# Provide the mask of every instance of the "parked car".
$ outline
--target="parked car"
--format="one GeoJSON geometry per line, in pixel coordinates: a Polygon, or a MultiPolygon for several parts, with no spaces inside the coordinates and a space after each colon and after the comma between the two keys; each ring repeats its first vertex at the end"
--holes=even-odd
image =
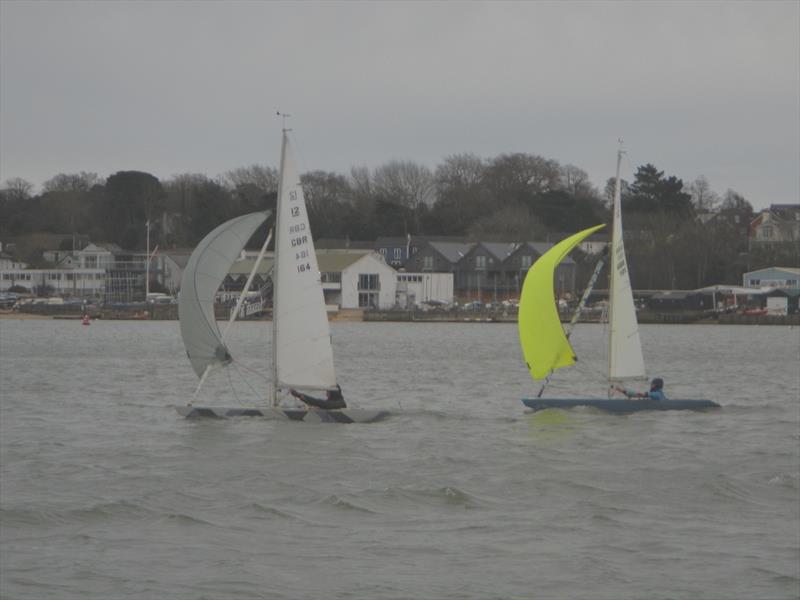
{"type": "Polygon", "coordinates": [[[156,304],[173,304],[178,302],[174,297],[167,294],[161,293],[149,293],[147,296],[147,303],[156,304]]]}

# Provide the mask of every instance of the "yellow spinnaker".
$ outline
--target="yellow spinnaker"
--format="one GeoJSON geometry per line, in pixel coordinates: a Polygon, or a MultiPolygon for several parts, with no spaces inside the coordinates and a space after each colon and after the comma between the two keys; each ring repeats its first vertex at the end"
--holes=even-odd
{"type": "Polygon", "coordinates": [[[521,294],[518,318],[519,335],[524,357],[532,377],[536,379],[543,379],[553,370],[574,364],[576,357],[561,324],[554,297],[554,273],[560,262],[584,239],[605,226],[598,225],[579,232],[559,242],[539,258],[530,268],[526,276],[521,294]]]}

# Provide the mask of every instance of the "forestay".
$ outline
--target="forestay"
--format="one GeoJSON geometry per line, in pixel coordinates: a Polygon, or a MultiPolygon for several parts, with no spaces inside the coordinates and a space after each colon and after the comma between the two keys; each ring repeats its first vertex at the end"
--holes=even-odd
{"type": "Polygon", "coordinates": [[[281,158],[281,172],[276,223],[275,295],[273,325],[275,388],[331,389],[336,382],[329,327],[316,255],[310,229],[304,197],[288,137],[284,131],[281,158]]]}
{"type": "Polygon", "coordinates": [[[521,294],[518,318],[519,335],[524,357],[531,375],[535,379],[543,379],[553,370],[574,364],[576,357],[561,324],[555,300],[554,289],[554,277],[556,268],[569,253],[588,236],[605,226],[598,225],[579,232],[559,242],[539,258],[530,268],[526,276],[521,294]]]}
{"type": "Polygon", "coordinates": [[[191,364],[198,377],[202,377],[209,367],[222,366],[231,362],[231,356],[222,339],[214,314],[214,297],[223,279],[253,233],[268,218],[270,211],[247,214],[225,222],[207,235],[198,245],[190,257],[182,277],[179,298],[179,316],[181,335],[191,364]]]}
{"type": "Polygon", "coordinates": [[[620,171],[621,151],[618,157],[614,196],[612,240],[610,259],[609,322],[609,344],[608,365],[609,381],[613,382],[628,379],[640,379],[645,377],[645,366],[642,351],[635,308],[623,240],[620,195],[620,171]]]}

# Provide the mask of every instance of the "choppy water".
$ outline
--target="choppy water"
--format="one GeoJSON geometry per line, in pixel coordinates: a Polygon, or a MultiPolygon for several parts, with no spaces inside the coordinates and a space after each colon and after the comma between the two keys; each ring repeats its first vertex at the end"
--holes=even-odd
{"type": "MultiPolygon", "coordinates": [[[[522,364],[514,324],[333,324],[337,369],[350,405],[389,408],[400,413],[384,423],[350,426],[243,420],[191,422],[178,417],[170,406],[190,397],[196,381],[183,352],[176,323],[95,322],[90,328],[73,321],[0,321],[0,596],[5,599],[494,598],[683,599],[787,599],[800,597],[800,330],[786,327],[642,326],[649,372],[666,378],[668,395],[712,398],[725,406],[715,413],[674,412],[611,416],[587,410],[525,413],[518,399],[536,391],[522,364]]],[[[556,377],[553,394],[603,394],[604,327],[584,324],[573,335],[584,365],[556,377]]],[[[268,357],[268,325],[236,324],[236,340],[244,368],[260,369],[268,357]]]]}

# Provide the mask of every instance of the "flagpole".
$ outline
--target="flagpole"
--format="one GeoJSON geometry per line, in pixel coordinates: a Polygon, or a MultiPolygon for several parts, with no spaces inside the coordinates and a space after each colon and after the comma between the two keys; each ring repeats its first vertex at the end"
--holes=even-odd
{"type": "Polygon", "coordinates": [[[149,296],[149,278],[150,256],[149,244],[150,236],[150,224],[148,219],[146,225],[147,229],[146,244],[146,288],[145,303],[147,303],[149,296]]]}

